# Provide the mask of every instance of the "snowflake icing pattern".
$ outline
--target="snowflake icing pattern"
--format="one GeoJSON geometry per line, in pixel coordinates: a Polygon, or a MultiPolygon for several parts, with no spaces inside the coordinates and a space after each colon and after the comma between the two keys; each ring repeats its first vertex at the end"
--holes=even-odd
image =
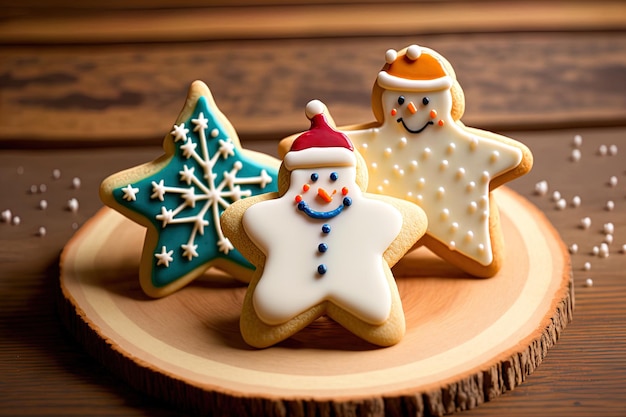
{"type": "Polygon", "coordinates": [[[219,219],[222,212],[233,202],[252,195],[276,191],[277,169],[265,166],[242,155],[230,138],[226,136],[218,121],[206,105],[206,100],[201,97],[191,118],[173,128],[171,134],[175,147],[174,155],[164,168],[158,172],[133,184],[129,184],[116,190],[115,195],[119,203],[148,217],[158,232],[158,241],[153,251],[152,282],[157,287],[164,286],[218,258],[224,258],[250,269],[254,268],[232,245],[222,232],[219,219]]]}

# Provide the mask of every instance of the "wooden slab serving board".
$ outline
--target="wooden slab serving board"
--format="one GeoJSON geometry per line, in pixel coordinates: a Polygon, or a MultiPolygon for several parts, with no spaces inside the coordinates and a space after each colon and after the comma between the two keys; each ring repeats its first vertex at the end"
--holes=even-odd
{"type": "Polygon", "coordinates": [[[500,208],[506,246],[506,259],[503,269],[491,279],[471,279],[422,248],[409,253],[394,269],[407,321],[407,333],[399,345],[380,349],[358,339],[329,320],[321,319],[294,337],[274,347],[260,350],[247,347],[239,333],[239,315],[246,286],[213,269],[184,289],[164,299],[152,300],[143,295],[136,275],[144,234],[143,229],[108,208],[101,209],[67,244],[61,256],[60,288],[62,292],[61,313],[69,328],[92,355],[134,387],[189,411],[210,415],[330,416],[437,415],[472,408],[518,386],[537,367],[572,317],[573,295],[569,254],[554,229],[540,211],[515,192],[503,187],[493,192],[500,208]]]}

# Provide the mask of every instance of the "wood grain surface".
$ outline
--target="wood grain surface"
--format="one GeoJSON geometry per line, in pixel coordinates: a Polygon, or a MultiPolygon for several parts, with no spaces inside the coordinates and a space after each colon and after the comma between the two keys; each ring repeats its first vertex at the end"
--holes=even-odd
{"type": "MultiPolygon", "coordinates": [[[[0,211],[9,209],[21,219],[20,225],[0,224],[0,415],[183,416],[187,413],[139,393],[90,357],[64,328],[57,313],[58,255],[77,228],[101,207],[96,191],[101,180],[111,173],[160,156],[160,144],[179,110],[189,83],[195,78],[207,81],[221,107],[244,138],[244,146],[275,154],[277,138],[304,129],[303,104],[316,97],[326,101],[340,125],[370,120],[369,93],[385,50],[416,42],[439,50],[453,63],[466,94],[466,125],[506,132],[529,146],[536,157],[533,172],[509,184],[545,212],[568,246],[576,243],[580,248],[572,257],[576,297],[575,317],[541,365],[518,388],[463,414],[469,416],[598,416],[623,416],[626,408],[626,306],[625,256],[619,250],[626,241],[626,204],[624,154],[626,147],[626,28],[621,1],[515,1],[500,9],[497,2],[470,0],[436,2],[431,10],[441,20],[429,28],[421,28],[419,15],[410,27],[386,25],[384,34],[357,33],[359,21],[349,25],[352,33],[298,36],[258,31],[255,38],[235,40],[233,34],[212,40],[201,27],[182,38],[173,27],[151,28],[145,22],[172,9],[171,0],[88,2],[27,0],[0,4],[0,211]],[[92,34],[112,23],[109,38],[71,39],[73,31],[58,22],[70,24],[69,15],[94,23],[92,34]],[[606,259],[591,254],[604,238],[603,224],[615,223],[614,242],[606,259]],[[574,195],[581,196],[582,206],[557,210],[550,194],[557,189],[569,203],[574,195]],[[125,11],[146,12],[142,31],[132,34],[133,23],[123,18],[125,11]],[[581,161],[571,162],[572,138],[579,133],[584,138],[581,161]],[[50,40],[24,29],[36,22],[46,23],[50,40]],[[536,182],[547,179],[551,193],[540,197],[533,193],[536,182]],[[598,156],[600,145],[618,145],[617,156],[598,156]],[[76,197],[81,205],[77,213],[67,210],[67,200],[76,197]],[[581,217],[590,216],[593,225],[586,231],[579,226],[581,217]],[[462,31],[450,22],[452,16],[466,21],[462,31]],[[526,12],[511,13],[511,6],[526,6],[526,12]],[[72,177],[81,178],[81,188],[72,188],[72,177]],[[618,177],[617,187],[607,186],[610,176],[618,177]],[[61,179],[52,179],[52,169],[61,169],[61,179]],[[616,203],[613,212],[605,209],[607,199],[616,203]],[[48,201],[46,210],[39,209],[40,199],[48,201]],[[149,39],[146,33],[157,33],[161,40],[149,39]],[[490,9],[481,16],[471,11],[490,9]],[[584,286],[587,278],[594,280],[591,287],[584,286]],[[583,270],[584,262],[590,262],[591,270],[583,270]],[[101,23],[93,19],[94,14],[103,16],[101,23]],[[43,225],[47,235],[38,235],[43,225]]],[[[296,3],[278,0],[217,0],[214,5],[276,9],[296,3]]],[[[206,5],[198,0],[183,0],[174,6],[197,12],[206,5]]],[[[374,1],[345,0],[355,13],[374,1]]],[[[310,0],[307,4],[320,7],[333,2],[310,0]]]]}

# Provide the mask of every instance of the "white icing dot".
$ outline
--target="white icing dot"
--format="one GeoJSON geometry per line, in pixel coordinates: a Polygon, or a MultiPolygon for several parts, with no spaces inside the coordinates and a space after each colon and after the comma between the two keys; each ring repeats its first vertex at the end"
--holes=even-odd
{"type": "Polygon", "coordinates": [[[584,229],[588,229],[591,225],[591,219],[588,217],[583,217],[580,222],[580,226],[584,229]]]}
{"type": "Polygon", "coordinates": [[[481,219],[482,221],[486,221],[489,217],[489,212],[485,210],[485,211],[482,212],[481,219]]]}
{"type": "Polygon", "coordinates": [[[420,194],[419,193],[416,197],[416,200],[421,203],[422,201],[423,203],[423,196],[420,194]]]}
{"type": "Polygon", "coordinates": [[[490,162],[493,163],[497,162],[500,156],[500,155],[499,151],[495,150],[491,153],[490,160],[490,162]]]}
{"type": "Polygon", "coordinates": [[[42,227],[39,227],[37,235],[42,237],[46,235],[47,231],[45,227],[41,226],[42,227]]]}
{"type": "Polygon", "coordinates": [[[449,209],[445,208],[441,211],[440,218],[442,220],[447,220],[449,217],[449,209]]]}
{"type": "Polygon", "coordinates": [[[582,136],[580,135],[575,135],[573,139],[573,145],[576,147],[581,147],[583,142],[582,136]]]}
{"type": "Polygon", "coordinates": [[[383,185],[385,186],[389,186],[390,182],[388,179],[383,179],[383,185]]]}
{"type": "Polygon", "coordinates": [[[378,166],[376,162],[372,162],[370,165],[371,169],[376,170],[378,166]]]}
{"type": "Polygon", "coordinates": [[[591,269],[591,263],[587,261],[583,265],[583,270],[588,271],[591,269]]]}
{"type": "Polygon", "coordinates": [[[478,140],[476,137],[472,137],[469,142],[469,146],[471,151],[475,151],[477,148],[478,144],[478,140]]]}
{"type": "Polygon", "coordinates": [[[11,221],[13,225],[17,225],[16,226],[20,224],[21,222],[21,220],[19,216],[13,216],[11,221]]]}
{"type": "Polygon", "coordinates": [[[548,190],[548,184],[546,180],[539,181],[541,182],[536,183],[534,188],[535,194],[542,196],[547,194],[548,190]]]}
{"type": "Polygon", "coordinates": [[[426,181],[425,178],[421,177],[422,178],[419,178],[418,182],[418,186],[421,190],[425,185],[426,181]]]}
{"type": "Polygon", "coordinates": [[[585,281],[585,282],[584,286],[587,287],[592,287],[593,285],[593,280],[591,278],[587,278],[585,281]]]}
{"type": "Polygon", "coordinates": [[[386,51],[385,55],[385,59],[386,63],[390,64],[392,63],[396,60],[397,56],[397,51],[393,50],[394,49],[390,49],[386,51]]]}
{"type": "Polygon", "coordinates": [[[445,194],[445,190],[443,186],[439,186],[437,192],[437,197],[442,199],[445,194]]]}
{"type": "Polygon", "coordinates": [[[615,207],[614,201],[610,200],[609,199],[606,203],[605,207],[607,211],[612,211],[615,207]]]}
{"type": "Polygon", "coordinates": [[[81,181],[80,178],[76,177],[75,176],[72,180],[72,187],[75,189],[79,189],[81,185],[81,181]]]}
{"type": "Polygon", "coordinates": [[[380,185],[377,187],[377,191],[380,193],[384,192],[383,191],[383,189],[382,185],[380,185]]]}
{"type": "Polygon", "coordinates": [[[440,170],[442,170],[442,171],[448,168],[449,162],[446,160],[442,160],[442,162],[440,164],[440,170]]]}
{"type": "Polygon", "coordinates": [[[411,45],[407,48],[406,53],[406,57],[413,61],[418,59],[420,57],[422,52],[420,47],[417,45],[411,45]]]}
{"type": "Polygon", "coordinates": [[[580,149],[576,149],[578,148],[572,150],[570,159],[574,162],[579,162],[581,158],[582,155],[580,149]]]}
{"type": "Polygon", "coordinates": [[[468,207],[468,211],[470,214],[476,212],[478,206],[476,202],[474,201],[473,201],[469,203],[468,207]]]}
{"type": "Polygon", "coordinates": [[[46,200],[42,199],[39,203],[39,207],[41,210],[45,210],[47,208],[48,204],[46,200]]]}
{"type": "Polygon", "coordinates": [[[453,222],[450,227],[450,231],[453,233],[456,233],[454,232],[458,231],[459,225],[457,222],[453,222]]]}
{"type": "Polygon", "coordinates": [[[618,153],[618,149],[617,145],[613,144],[609,146],[608,151],[609,155],[614,156],[618,153]]]}
{"type": "Polygon", "coordinates": [[[567,202],[565,199],[561,198],[561,199],[557,201],[556,206],[557,209],[560,210],[564,210],[567,206],[567,202]]]}
{"type": "Polygon", "coordinates": [[[571,201],[571,205],[574,207],[579,207],[581,204],[581,200],[580,196],[577,196],[577,195],[573,197],[571,201]]]}
{"type": "Polygon", "coordinates": [[[598,154],[602,156],[608,155],[607,154],[608,150],[606,145],[603,144],[599,146],[598,150],[598,154]]]}
{"type": "Polygon", "coordinates": [[[615,176],[611,176],[608,182],[609,186],[614,187],[618,184],[618,178],[615,176]]]}
{"type": "Polygon", "coordinates": [[[71,198],[67,203],[67,207],[71,212],[75,213],[78,211],[79,205],[78,200],[75,198],[71,198]]]}
{"type": "Polygon", "coordinates": [[[479,200],[479,204],[481,208],[485,208],[488,207],[488,196],[484,196],[479,200]]]}
{"type": "Polygon", "coordinates": [[[457,180],[459,180],[463,178],[464,177],[466,172],[464,168],[462,167],[460,167],[457,171],[456,176],[457,180]]]}
{"type": "Polygon", "coordinates": [[[578,251],[578,245],[575,243],[571,245],[570,244],[569,251],[572,254],[576,254],[578,251]]]}
{"type": "Polygon", "coordinates": [[[484,253],[485,249],[485,248],[484,244],[481,243],[477,245],[478,252],[483,253],[484,253]]]}
{"type": "Polygon", "coordinates": [[[473,240],[474,234],[472,231],[468,231],[465,236],[465,240],[469,242],[469,241],[473,240]]]}
{"type": "Polygon", "coordinates": [[[388,157],[391,156],[392,152],[392,149],[390,147],[386,147],[384,151],[384,155],[388,157]]]}
{"type": "Polygon", "coordinates": [[[475,182],[474,181],[470,181],[466,187],[466,191],[470,192],[474,190],[475,186],[475,182]]]}
{"type": "Polygon", "coordinates": [[[219,130],[216,128],[215,128],[211,130],[210,135],[212,138],[216,138],[219,134],[219,130]]]}
{"type": "Polygon", "coordinates": [[[411,168],[413,169],[417,169],[418,165],[418,162],[416,160],[412,160],[410,163],[411,168]]]}
{"type": "Polygon", "coordinates": [[[449,246],[450,251],[451,250],[455,250],[456,249],[456,245],[455,241],[450,241],[448,246],[449,246]]]}
{"type": "Polygon", "coordinates": [[[11,221],[12,215],[11,211],[8,209],[4,209],[0,215],[0,217],[2,222],[8,223],[11,221]]]}
{"type": "Polygon", "coordinates": [[[446,150],[448,154],[453,154],[456,149],[456,144],[454,143],[450,143],[447,148],[447,150],[446,150]]]}
{"type": "Polygon", "coordinates": [[[52,174],[52,178],[56,180],[60,178],[61,176],[61,171],[58,169],[53,169],[52,174]]]}
{"type": "Polygon", "coordinates": [[[484,170],[481,176],[481,181],[484,183],[488,183],[490,179],[490,176],[488,172],[484,170]]]}
{"type": "Polygon", "coordinates": [[[422,155],[423,159],[428,159],[430,156],[432,152],[430,148],[426,147],[423,151],[422,155]]]}
{"type": "Polygon", "coordinates": [[[363,152],[367,151],[368,147],[368,144],[367,143],[363,143],[362,145],[361,143],[361,151],[363,152]]]}
{"type": "Polygon", "coordinates": [[[603,233],[608,234],[613,234],[615,229],[614,226],[615,225],[611,222],[607,223],[606,222],[603,226],[603,233]]]}
{"type": "Polygon", "coordinates": [[[561,199],[561,193],[558,191],[554,191],[552,195],[552,199],[555,203],[556,202],[561,199]]]}
{"type": "Polygon", "coordinates": [[[406,137],[401,137],[399,141],[401,147],[405,147],[406,146],[408,142],[406,137]]]}

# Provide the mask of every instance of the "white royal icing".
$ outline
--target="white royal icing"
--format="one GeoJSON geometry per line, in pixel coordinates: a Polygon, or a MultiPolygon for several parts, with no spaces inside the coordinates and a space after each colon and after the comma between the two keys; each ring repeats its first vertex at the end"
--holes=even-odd
{"type": "Polygon", "coordinates": [[[521,150],[496,140],[474,134],[457,124],[451,117],[452,97],[449,89],[425,92],[385,90],[382,95],[382,105],[385,119],[380,127],[357,131],[345,131],[367,162],[369,173],[369,192],[394,196],[415,202],[424,210],[428,218],[428,234],[454,250],[484,265],[489,265],[493,260],[489,226],[489,183],[494,177],[519,165],[522,159],[521,150]],[[418,109],[414,114],[408,108],[410,102],[418,109]],[[404,101],[400,105],[398,100],[401,95],[404,101]],[[426,96],[429,104],[422,104],[426,96]]]}
{"type": "Polygon", "coordinates": [[[386,265],[382,255],[399,233],[402,226],[402,216],[392,205],[365,197],[355,182],[356,168],[343,166],[312,169],[297,169],[291,172],[290,187],[282,197],[258,203],[247,209],[243,217],[243,226],[250,238],[266,256],[265,266],[253,296],[253,306],[260,319],[270,325],[281,324],[327,299],[364,321],[375,325],[384,323],[391,311],[391,294],[385,273],[386,265]],[[313,219],[297,208],[296,196],[301,195],[308,208],[320,212],[327,212],[341,206],[344,196],[341,191],[346,186],[348,191],[345,197],[351,198],[351,205],[343,207],[339,214],[329,219],[313,219]],[[318,188],[326,189],[326,194],[333,195],[332,201],[328,202],[317,196],[318,188]],[[312,172],[320,176],[316,182],[311,181],[312,172]],[[339,178],[333,182],[330,177],[334,171],[339,178]],[[321,264],[325,266],[325,273],[317,272],[321,264]],[[320,244],[328,245],[325,252],[318,248],[320,244]],[[323,229],[325,224],[331,229],[327,234],[323,229]],[[311,185],[308,191],[302,190],[305,184],[311,185]]]}

